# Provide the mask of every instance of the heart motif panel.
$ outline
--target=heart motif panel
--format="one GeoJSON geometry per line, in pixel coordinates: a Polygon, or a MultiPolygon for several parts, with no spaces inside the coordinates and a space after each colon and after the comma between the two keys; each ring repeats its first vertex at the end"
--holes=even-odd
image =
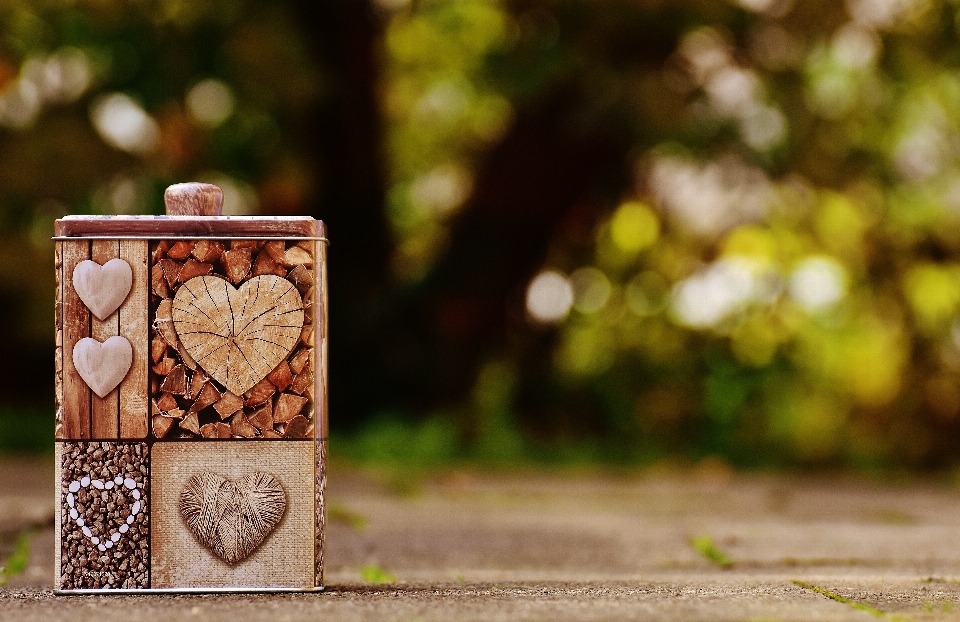
{"type": "Polygon", "coordinates": [[[149,447],[144,443],[96,442],[57,443],[58,461],[61,469],[60,510],[60,589],[136,588],[149,586],[149,529],[150,519],[149,447]]]}
{"type": "Polygon", "coordinates": [[[313,243],[288,240],[169,240],[151,244],[151,340],[150,344],[151,384],[151,425],[154,438],[257,438],[261,439],[306,438],[314,436],[317,296],[315,285],[313,243]]]}
{"type": "Polygon", "coordinates": [[[151,578],[153,588],[166,588],[184,585],[204,587],[253,585],[283,587],[313,582],[315,557],[315,446],[314,442],[245,440],[235,439],[227,442],[203,441],[155,442],[152,447],[152,559],[151,578]]]}

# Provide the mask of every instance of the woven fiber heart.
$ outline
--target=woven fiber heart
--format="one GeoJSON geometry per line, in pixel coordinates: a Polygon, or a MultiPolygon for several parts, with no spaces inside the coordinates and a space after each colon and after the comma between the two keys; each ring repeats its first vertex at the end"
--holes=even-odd
{"type": "Polygon", "coordinates": [[[281,520],[286,508],[285,493],[279,481],[272,475],[261,472],[254,472],[235,482],[205,471],[192,476],[181,493],[179,507],[181,515],[198,542],[229,564],[234,564],[246,558],[258,548],[281,520]]]}
{"type": "Polygon", "coordinates": [[[117,310],[131,291],[133,275],[130,265],[122,259],[115,258],[106,262],[103,266],[91,260],[85,260],[78,263],[74,269],[72,277],[74,288],[77,294],[90,311],[100,320],[105,320],[117,310]]]}
{"type": "Polygon", "coordinates": [[[249,280],[237,289],[224,279],[213,276],[202,276],[188,279],[174,296],[172,316],[175,329],[185,349],[208,374],[236,395],[241,395],[269,374],[289,354],[300,338],[304,319],[302,300],[297,290],[289,281],[274,275],[262,275],[249,280]]]}

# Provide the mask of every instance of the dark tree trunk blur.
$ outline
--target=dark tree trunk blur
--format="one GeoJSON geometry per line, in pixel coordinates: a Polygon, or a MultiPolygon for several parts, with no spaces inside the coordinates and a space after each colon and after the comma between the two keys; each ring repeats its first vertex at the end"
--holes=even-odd
{"type": "Polygon", "coordinates": [[[312,214],[325,221],[331,244],[329,250],[330,332],[330,397],[333,420],[343,425],[392,399],[377,382],[376,377],[381,300],[387,288],[387,269],[390,253],[390,236],[384,206],[383,125],[377,99],[380,62],[377,49],[382,25],[369,2],[361,0],[299,0],[294,3],[296,13],[323,78],[326,92],[309,125],[301,130],[302,141],[312,153],[315,167],[321,174],[319,197],[312,214]]]}
{"type": "Polygon", "coordinates": [[[551,237],[569,227],[581,229],[571,238],[583,238],[596,219],[600,187],[622,188],[624,179],[605,184],[612,170],[620,174],[629,144],[625,137],[581,128],[574,117],[584,106],[584,94],[574,87],[556,87],[520,109],[510,132],[485,158],[476,181],[474,194],[452,223],[448,249],[420,284],[399,292],[389,282],[390,235],[385,209],[385,179],[383,167],[383,125],[375,93],[379,76],[377,49],[382,24],[369,3],[352,0],[317,2],[302,0],[295,3],[298,16],[330,89],[312,126],[304,129],[304,142],[312,147],[323,181],[315,214],[327,221],[330,240],[331,412],[335,428],[348,428],[379,410],[392,409],[422,416],[435,407],[461,404],[475,381],[478,366],[487,357],[507,353],[536,368],[548,360],[549,333],[530,333],[524,323],[523,295],[526,283],[541,265],[551,237]]]}
{"type": "Polygon", "coordinates": [[[622,187],[623,179],[604,180],[613,171],[620,175],[628,146],[621,138],[596,132],[581,133],[572,117],[581,96],[573,89],[558,89],[518,113],[513,126],[499,145],[486,155],[475,182],[475,192],[452,223],[447,253],[442,256],[392,320],[393,329],[386,332],[391,351],[399,354],[391,361],[388,373],[409,403],[421,408],[458,405],[468,396],[480,365],[489,357],[508,356],[521,363],[521,378],[537,377],[540,365],[548,364],[552,332],[531,330],[526,322],[524,302],[526,284],[543,265],[551,238],[588,239],[599,210],[609,202],[604,189],[622,187]]]}

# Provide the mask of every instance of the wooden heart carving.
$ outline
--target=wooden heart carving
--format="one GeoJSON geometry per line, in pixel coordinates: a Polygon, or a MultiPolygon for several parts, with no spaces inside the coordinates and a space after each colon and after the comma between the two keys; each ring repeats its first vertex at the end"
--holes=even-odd
{"type": "Polygon", "coordinates": [[[304,317],[302,301],[296,288],[288,281],[276,275],[262,275],[249,280],[237,289],[224,279],[214,276],[201,276],[187,280],[174,296],[172,316],[174,327],[185,349],[209,375],[236,395],[241,395],[269,374],[292,350],[300,338],[304,317]]]}
{"type": "Polygon", "coordinates": [[[121,336],[112,336],[102,343],[92,338],[87,337],[81,339],[75,344],[72,355],[74,367],[84,381],[99,397],[103,398],[119,385],[128,372],[133,362],[133,353],[131,345],[127,339],[121,336]]]}
{"type": "Polygon", "coordinates": [[[127,297],[132,287],[133,274],[130,265],[122,259],[115,258],[106,262],[103,266],[92,260],[85,260],[77,264],[73,272],[73,282],[74,288],[80,298],[90,311],[100,320],[104,320],[115,312],[127,297]]]}
{"type": "Polygon", "coordinates": [[[235,482],[224,478],[216,474],[204,471],[191,477],[180,495],[179,510],[188,527],[200,544],[231,565],[243,560],[256,550],[281,520],[286,508],[285,493],[279,481],[272,475],[261,472],[254,472],[235,482]]]}

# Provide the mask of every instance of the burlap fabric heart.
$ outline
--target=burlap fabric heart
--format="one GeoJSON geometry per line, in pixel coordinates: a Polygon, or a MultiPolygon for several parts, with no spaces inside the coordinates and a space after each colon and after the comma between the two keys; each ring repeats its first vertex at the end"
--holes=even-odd
{"type": "Polygon", "coordinates": [[[205,471],[191,477],[180,495],[179,510],[188,527],[199,543],[229,564],[235,564],[246,558],[258,548],[281,520],[286,508],[286,497],[280,482],[270,474],[256,471],[235,482],[205,471]]]}
{"type": "Polygon", "coordinates": [[[274,275],[262,275],[249,280],[237,289],[224,279],[213,276],[201,276],[187,280],[174,296],[172,315],[175,329],[184,348],[208,374],[236,395],[241,395],[269,374],[289,354],[300,338],[304,320],[303,305],[299,293],[289,281],[274,275]]]}

